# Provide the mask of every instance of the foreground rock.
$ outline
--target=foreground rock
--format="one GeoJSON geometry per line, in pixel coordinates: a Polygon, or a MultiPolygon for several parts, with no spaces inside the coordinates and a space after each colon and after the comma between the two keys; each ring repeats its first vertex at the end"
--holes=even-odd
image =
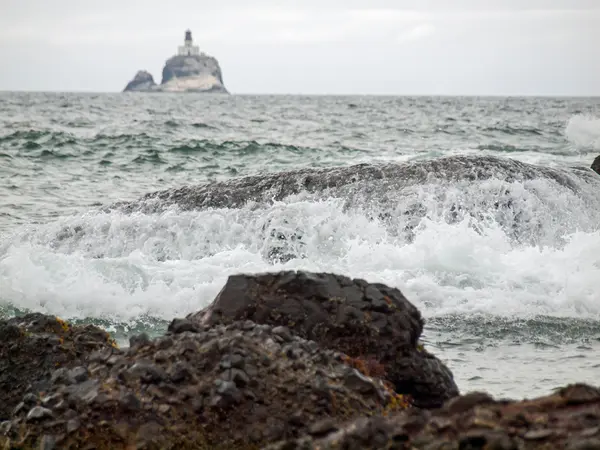
{"type": "Polygon", "coordinates": [[[0,444],[5,448],[62,448],[127,449],[248,449],[318,430],[328,431],[334,423],[366,415],[386,413],[405,406],[381,381],[366,377],[342,362],[343,356],[320,348],[314,343],[291,335],[289,329],[245,322],[194,330],[189,320],[174,320],[167,336],[151,341],[144,336],[133,338],[129,349],[124,351],[108,350],[94,353],[89,362],[71,370],[61,369],[53,374],[51,387],[43,394],[26,396],[10,422],[1,424],[0,444]]]}
{"type": "Polygon", "coordinates": [[[513,401],[496,401],[484,393],[474,393],[451,400],[441,410],[431,411],[413,409],[386,417],[361,418],[338,428],[334,427],[326,433],[316,433],[270,446],[267,450],[310,450],[363,449],[379,450],[411,448],[436,450],[440,449],[488,449],[492,450],[547,449],[600,450],[600,389],[585,385],[577,384],[560,389],[556,394],[545,397],[517,402],[513,401]]]}
{"type": "Polygon", "coordinates": [[[348,363],[360,368],[367,373],[386,378],[393,384],[397,393],[409,396],[415,406],[427,408],[439,407],[446,400],[459,394],[451,373],[443,363],[417,344],[423,329],[423,320],[417,308],[408,301],[399,290],[380,284],[370,284],[363,280],[355,280],[339,275],[289,271],[273,274],[232,276],[214,301],[207,309],[191,315],[187,319],[202,325],[226,324],[241,320],[251,320],[257,323],[285,326],[290,328],[294,334],[317,342],[321,347],[335,350],[350,356],[348,363]]]}
{"type": "Polygon", "coordinates": [[[106,332],[94,326],[72,326],[57,318],[36,313],[0,321],[0,421],[8,418],[27,392],[36,394],[49,386],[51,373],[58,368],[70,368],[81,365],[93,351],[102,349],[109,350],[117,346],[106,332]]]}

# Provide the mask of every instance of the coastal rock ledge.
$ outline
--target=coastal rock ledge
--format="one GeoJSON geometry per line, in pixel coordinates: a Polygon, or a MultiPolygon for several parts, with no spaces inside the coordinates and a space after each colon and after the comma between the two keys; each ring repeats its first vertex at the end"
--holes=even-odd
{"type": "Polygon", "coordinates": [[[418,310],[395,288],[333,274],[289,271],[279,273],[231,276],[210,307],[171,322],[165,335],[151,339],[145,334],[130,337],[130,346],[120,350],[105,332],[92,326],[72,326],[57,318],[36,314],[0,321],[1,397],[6,407],[0,411],[0,449],[63,449],[129,450],[180,449],[218,450],[431,449],[528,449],[539,448],[600,449],[600,389],[585,385],[572,385],[541,399],[521,401],[495,400],[484,392],[460,395],[448,368],[420,344],[423,320],[418,310]]]}
{"type": "Polygon", "coordinates": [[[138,71],[134,78],[126,85],[124,92],[185,92],[216,93],[229,94],[224,85],[222,73],[219,63],[216,58],[208,55],[200,51],[198,46],[193,45],[191,31],[187,30],[185,36],[184,45],[179,47],[178,54],[173,56],[166,61],[162,73],[161,85],[156,84],[153,77],[148,71],[142,70],[138,71]]]}

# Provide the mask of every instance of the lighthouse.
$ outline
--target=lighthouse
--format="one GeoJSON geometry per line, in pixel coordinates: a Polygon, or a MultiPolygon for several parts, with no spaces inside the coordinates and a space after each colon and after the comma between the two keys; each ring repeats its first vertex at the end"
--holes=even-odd
{"type": "Polygon", "coordinates": [[[189,29],[185,31],[184,45],[178,47],[178,55],[183,56],[196,56],[200,54],[199,47],[194,45],[193,44],[192,34],[189,29]]]}

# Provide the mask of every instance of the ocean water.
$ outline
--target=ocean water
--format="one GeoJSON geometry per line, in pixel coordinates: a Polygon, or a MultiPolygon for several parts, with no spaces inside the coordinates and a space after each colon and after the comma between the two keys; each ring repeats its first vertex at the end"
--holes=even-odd
{"type": "Polygon", "coordinates": [[[600,99],[244,96],[120,94],[0,93],[0,316],[39,311],[105,327],[125,343],[132,333],[161,334],[170,320],[208,305],[231,273],[294,269],[334,272],[396,286],[422,311],[427,323],[422,341],[450,366],[462,392],[482,389],[501,397],[521,398],[548,393],[558,386],[578,381],[600,384],[600,177],[588,168],[600,151],[600,99]],[[297,174],[279,175],[284,181],[279,191],[250,192],[237,179],[251,174],[264,181],[273,173],[310,169],[321,180],[338,180],[304,189],[297,174]],[[176,200],[139,201],[146,193],[216,182],[203,190],[204,203],[182,205],[176,200]],[[371,177],[368,171],[381,169],[388,175],[382,178],[371,177]],[[445,166],[450,156],[459,165],[445,166]]]}

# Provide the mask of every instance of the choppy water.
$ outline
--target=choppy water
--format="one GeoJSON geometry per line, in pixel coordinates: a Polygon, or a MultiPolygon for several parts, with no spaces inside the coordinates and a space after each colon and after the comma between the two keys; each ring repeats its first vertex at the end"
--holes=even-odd
{"type": "Polygon", "coordinates": [[[105,326],[122,338],[143,329],[158,334],[170,319],[201,308],[214,297],[230,273],[298,268],[331,271],[397,286],[419,307],[427,319],[425,343],[449,364],[462,390],[485,389],[497,395],[515,397],[538,395],[571,381],[599,382],[600,366],[600,178],[587,169],[600,150],[600,99],[324,97],[92,94],[32,94],[0,93],[0,312],[5,315],[34,310],[105,326]],[[241,188],[235,177],[300,169],[346,167],[315,179],[330,179],[329,186],[306,182],[304,175],[285,175],[281,186],[266,190],[241,188]],[[223,184],[190,192],[197,203],[171,200],[137,201],[146,193],[219,180],[223,184]],[[466,154],[460,169],[440,170],[435,161],[466,154]],[[552,169],[534,176],[538,169],[504,162],[507,158],[552,169]],[[119,201],[130,202],[128,207],[107,207],[119,201]],[[409,169],[396,169],[394,163],[409,163],[409,169]],[[382,178],[371,177],[372,170],[388,174],[382,178]]]}

